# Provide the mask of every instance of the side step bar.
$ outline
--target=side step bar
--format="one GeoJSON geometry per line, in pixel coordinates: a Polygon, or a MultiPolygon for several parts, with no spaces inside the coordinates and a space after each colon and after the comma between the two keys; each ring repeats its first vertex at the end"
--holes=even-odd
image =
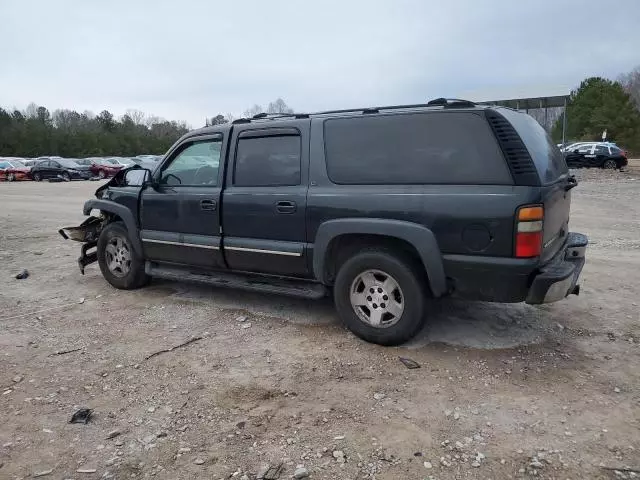
{"type": "Polygon", "coordinates": [[[310,299],[319,299],[327,296],[327,290],[324,285],[305,281],[299,281],[277,277],[223,272],[200,272],[174,266],[169,266],[147,261],[145,265],[145,272],[152,277],[170,280],[207,284],[212,286],[238,289],[310,299]]]}

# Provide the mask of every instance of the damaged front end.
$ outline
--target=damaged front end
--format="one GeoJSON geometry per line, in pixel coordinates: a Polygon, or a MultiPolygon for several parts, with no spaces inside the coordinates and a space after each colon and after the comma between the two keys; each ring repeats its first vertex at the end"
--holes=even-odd
{"type": "Polygon", "coordinates": [[[71,240],[82,242],[81,255],[78,260],[79,269],[83,275],[86,266],[97,261],[97,243],[103,229],[112,221],[124,220],[125,225],[128,221],[132,232],[136,228],[135,217],[129,208],[112,200],[110,188],[129,187],[138,187],[137,194],[137,202],[139,203],[141,193],[145,183],[151,176],[151,171],[136,164],[128,168],[120,170],[112,179],[99,187],[95,193],[96,200],[90,200],[85,203],[83,213],[88,216],[93,209],[100,210],[100,216],[91,216],[77,227],[64,227],[58,230],[59,234],[66,240],[71,240]]]}
{"type": "Polygon", "coordinates": [[[64,227],[58,230],[59,234],[66,240],[72,240],[85,243],[81,249],[81,255],[78,259],[78,263],[80,270],[83,275],[86,266],[97,261],[97,250],[89,251],[97,246],[97,242],[103,227],[107,223],[107,219],[103,217],[97,217],[91,216],[84,221],[81,225],[74,227],[64,227]]]}

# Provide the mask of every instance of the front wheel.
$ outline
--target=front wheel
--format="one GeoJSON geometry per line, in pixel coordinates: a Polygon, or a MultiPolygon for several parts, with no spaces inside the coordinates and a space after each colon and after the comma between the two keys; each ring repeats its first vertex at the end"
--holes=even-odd
{"type": "Polygon", "coordinates": [[[102,179],[106,178],[106,174],[104,170],[100,170],[98,173],[98,177],[101,179],[102,179]]]}
{"type": "Polygon", "coordinates": [[[619,167],[617,167],[617,163],[615,160],[611,159],[607,159],[603,164],[602,168],[603,167],[605,169],[615,169],[619,167]]]}
{"type": "Polygon", "coordinates": [[[424,281],[424,275],[412,265],[417,263],[395,252],[384,249],[374,249],[359,253],[348,259],[339,269],[334,286],[334,299],[339,316],[352,332],[366,341],[383,345],[395,345],[403,343],[412,338],[423,327],[426,298],[428,289],[424,281]]]}
{"type": "Polygon", "coordinates": [[[38,182],[41,181],[42,178],[40,173],[34,173],[33,176],[34,181],[38,182]]]}
{"type": "Polygon", "coordinates": [[[98,263],[104,278],[113,286],[119,289],[136,289],[146,284],[149,279],[144,270],[144,260],[135,251],[132,246],[127,229],[122,222],[115,222],[107,225],[100,234],[97,245],[98,263]]]}
{"type": "Polygon", "coordinates": [[[67,172],[63,172],[61,175],[61,177],[63,180],[68,182],[71,181],[71,178],[69,173],[67,172]]]}
{"type": "Polygon", "coordinates": [[[7,175],[7,181],[9,182],[13,182],[15,179],[15,174],[11,173],[7,175]]]}

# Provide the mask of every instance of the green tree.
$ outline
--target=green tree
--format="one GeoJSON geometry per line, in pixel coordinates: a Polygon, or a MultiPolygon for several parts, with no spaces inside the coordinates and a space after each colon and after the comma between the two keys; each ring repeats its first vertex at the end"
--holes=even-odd
{"type": "MultiPolygon", "coordinates": [[[[640,114],[636,108],[630,96],[624,89],[620,83],[599,77],[592,77],[584,80],[576,90],[572,91],[567,110],[567,125],[566,138],[578,140],[601,140],[602,132],[607,130],[607,139],[616,142],[621,146],[635,152],[640,151],[640,114]]],[[[561,140],[562,134],[563,113],[555,123],[552,133],[554,139],[561,140]]]]}
{"type": "Polygon", "coordinates": [[[95,116],[89,110],[81,113],[70,110],[55,110],[52,115],[45,107],[31,103],[24,112],[16,111],[10,113],[0,107],[0,156],[16,156],[33,157],[49,155],[59,155],[69,158],[103,155],[134,156],[140,154],[162,154],[180,137],[189,130],[184,123],[170,122],[150,116],[136,110],[130,110],[119,120],[106,110],[95,116]]]}

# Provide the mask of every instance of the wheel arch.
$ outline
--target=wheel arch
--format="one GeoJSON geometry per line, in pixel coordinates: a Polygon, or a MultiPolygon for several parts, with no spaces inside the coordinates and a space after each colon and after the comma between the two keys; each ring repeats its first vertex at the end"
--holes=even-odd
{"type": "Polygon", "coordinates": [[[96,209],[111,217],[111,221],[122,221],[127,229],[131,243],[137,254],[143,257],[143,250],[136,220],[130,209],[120,204],[107,200],[92,199],[84,203],[83,210],[84,215],[89,215],[92,210],[96,209]]]}
{"type": "Polygon", "coordinates": [[[442,258],[435,236],[432,231],[421,225],[400,220],[347,218],[328,221],[322,224],[317,231],[313,252],[313,269],[315,277],[324,284],[332,284],[332,276],[341,259],[340,252],[344,247],[349,252],[357,251],[359,247],[380,244],[387,247],[398,248],[420,261],[427,276],[427,282],[434,297],[439,297],[446,293],[447,289],[442,258]]]}

